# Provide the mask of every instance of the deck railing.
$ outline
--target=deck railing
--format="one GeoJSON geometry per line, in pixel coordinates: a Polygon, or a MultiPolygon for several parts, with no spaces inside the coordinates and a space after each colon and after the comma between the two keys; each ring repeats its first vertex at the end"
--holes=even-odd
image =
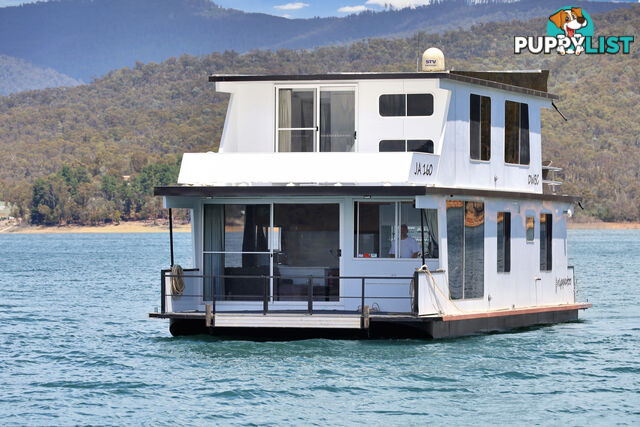
{"type": "MultiPolygon", "coordinates": [[[[418,314],[418,281],[416,275],[412,276],[356,276],[280,275],[218,275],[184,274],[180,276],[185,280],[202,279],[203,292],[173,295],[167,285],[171,279],[178,276],[171,274],[171,270],[161,270],[161,314],[167,314],[167,298],[177,298],[190,297],[198,300],[198,305],[205,304],[211,304],[212,313],[216,313],[216,303],[232,301],[251,303],[262,302],[260,311],[264,314],[277,312],[298,313],[302,310],[277,308],[269,307],[275,302],[282,301],[306,303],[306,309],[302,311],[310,315],[322,312],[335,311],[332,307],[322,310],[322,306],[314,305],[314,303],[323,302],[337,302],[348,300],[359,299],[359,306],[354,310],[343,310],[343,312],[362,313],[365,309],[367,300],[404,300],[409,302],[410,310],[401,312],[393,311],[394,314],[418,314]],[[216,285],[209,286],[210,298],[204,298],[206,282],[210,281],[214,284],[216,279],[232,279],[259,280],[263,281],[263,292],[259,294],[244,294],[240,296],[216,295],[216,285]],[[359,284],[359,295],[314,295],[314,285],[318,280],[329,281],[352,281],[357,280],[359,284]],[[306,294],[301,300],[298,295],[290,296],[273,295],[271,282],[282,279],[298,279],[305,280],[306,294]],[[367,294],[367,285],[381,285],[380,280],[389,281],[383,285],[393,286],[393,282],[402,281],[404,285],[409,285],[410,292],[408,296],[398,295],[397,289],[393,295],[367,294]]],[[[198,269],[187,269],[184,273],[194,273],[198,269]]],[[[257,310],[237,310],[244,312],[254,312],[257,310]]],[[[392,312],[387,310],[379,310],[386,312],[392,312]]]]}
{"type": "Polygon", "coordinates": [[[552,162],[550,161],[543,161],[542,166],[542,176],[543,192],[556,193],[559,188],[563,182],[558,180],[560,178],[555,174],[562,172],[562,168],[551,166],[552,162]]]}

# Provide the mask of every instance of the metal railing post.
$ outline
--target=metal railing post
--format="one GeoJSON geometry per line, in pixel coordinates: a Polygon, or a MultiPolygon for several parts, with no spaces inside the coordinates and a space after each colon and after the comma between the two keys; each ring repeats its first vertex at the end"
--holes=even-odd
{"type": "Polygon", "coordinates": [[[361,280],[361,312],[364,313],[365,301],[365,277],[362,277],[361,280]]]}
{"type": "Polygon", "coordinates": [[[265,275],[264,279],[264,283],[263,308],[263,315],[266,315],[268,310],[269,285],[269,281],[265,275]]]}
{"type": "Polygon", "coordinates": [[[414,284],[413,288],[412,303],[412,310],[414,314],[414,315],[418,315],[419,311],[419,298],[418,300],[419,294],[419,276],[417,271],[415,271],[414,274],[413,282],[414,284]]]}
{"type": "Polygon", "coordinates": [[[313,309],[313,288],[312,277],[308,277],[308,312],[311,316],[313,309]]]}
{"type": "Polygon", "coordinates": [[[164,270],[161,270],[161,313],[164,314],[166,309],[166,297],[165,272],[164,270]]]}
{"type": "Polygon", "coordinates": [[[212,278],[212,313],[215,313],[216,311],[216,281],[215,276],[211,276],[212,278]]]}

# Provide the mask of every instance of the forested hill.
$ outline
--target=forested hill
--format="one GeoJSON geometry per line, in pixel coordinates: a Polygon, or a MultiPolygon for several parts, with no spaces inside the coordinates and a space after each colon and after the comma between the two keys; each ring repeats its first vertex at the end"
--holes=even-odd
{"type": "Polygon", "coordinates": [[[522,22],[482,24],[467,31],[452,31],[441,34],[422,34],[404,39],[373,39],[339,47],[325,47],[310,51],[256,51],[243,55],[229,52],[197,57],[185,55],[156,64],[138,64],[134,67],[113,71],[90,85],[28,92],[0,98],[0,150],[3,162],[0,172],[0,199],[16,202],[25,214],[33,207],[32,184],[36,178],[56,174],[45,187],[53,204],[56,188],[65,188],[79,198],[75,203],[97,203],[101,200],[116,200],[110,208],[114,213],[120,196],[102,187],[102,183],[128,191],[132,188],[123,182],[122,175],[131,175],[140,201],[128,215],[139,216],[154,209],[144,209],[142,195],[149,191],[153,176],[168,180],[180,152],[216,150],[226,111],[227,97],[215,93],[206,76],[211,73],[304,73],[335,71],[415,71],[416,52],[436,45],[445,51],[448,68],[479,70],[522,69],[551,69],[550,91],[561,96],[558,106],[569,119],[567,124],[552,110],[543,111],[543,156],[567,171],[563,191],[585,197],[585,212],[605,220],[640,220],[640,85],[640,47],[638,43],[640,24],[640,4],[627,9],[592,15],[598,34],[634,35],[636,40],[629,55],[586,55],[574,56],[513,54],[513,34],[545,34],[546,17],[522,22]],[[73,165],[73,171],[60,175],[64,164],[73,165]],[[80,180],[82,176],[81,191],[74,188],[80,180]]]}
{"type": "Polygon", "coordinates": [[[0,95],[5,95],[20,92],[25,90],[38,89],[61,86],[74,86],[82,83],[70,77],[60,73],[50,68],[44,69],[38,67],[22,59],[0,55],[0,95]]]}
{"type": "MultiPolygon", "coordinates": [[[[135,61],[156,62],[184,54],[199,55],[230,50],[245,52],[255,49],[306,48],[347,43],[370,37],[408,36],[418,31],[437,32],[468,28],[475,23],[521,20],[547,16],[557,9],[567,5],[566,0],[523,0],[519,1],[491,0],[477,4],[467,4],[467,0],[443,0],[432,5],[399,11],[369,12],[339,18],[289,19],[270,15],[220,8],[209,0],[59,0],[12,7],[0,8],[0,54],[21,58],[43,68],[52,68],[71,77],[87,82],[114,69],[133,66],[135,61]]],[[[571,5],[582,5],[591,13],[629,6],[627,3],[577,1],[571,5]]]]}

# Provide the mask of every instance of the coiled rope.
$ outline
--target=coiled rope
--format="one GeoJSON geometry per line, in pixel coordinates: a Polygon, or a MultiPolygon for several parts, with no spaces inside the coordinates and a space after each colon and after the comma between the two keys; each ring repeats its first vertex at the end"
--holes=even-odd
{"type": "MultiPolygon", "coordinates": [[[[420,272],[425,272],[429,278],[433,286],[433,289],[440,293],[442,297],[443,301],[447,302],[456,310],[461,313],[471,313],[461,309],[448,297],[444,293],[440,288],[437,283],[426,264],[424,264],[417,270],[420,272]]],[[[433,297],[431,292],[429,292],[429,296],[433,306],[437,306],[440,314],[444,314],[445,313],[440,303],[440,299],[436,297],[435,305],[434,302],[433,297]]],[[[445,278],[448,283],[448,279],[445,274],[445,278]]]]}
{"type": "Polygon", "coordinates": [[[183,294],[185,287],[183,275],[183,269],[180,265],[176,265],[172,266],[171,271],[171,294],[174,296],[183,294]]]}

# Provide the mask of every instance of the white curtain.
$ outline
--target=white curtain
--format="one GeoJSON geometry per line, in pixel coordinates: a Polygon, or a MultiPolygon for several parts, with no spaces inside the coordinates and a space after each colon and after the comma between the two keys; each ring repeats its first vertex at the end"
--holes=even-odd
{"type": "MultiPolygon", "coordinates": [[[[279,89],[279,106],[278,113],[279,117],[278,124],[279,128],[292,128],[292,107],[291,103],[292,91],[291,89],[279,89]]],[[[278,151],[283,152],[291,152],[291,130],[278,130],[278,151]]]]}

